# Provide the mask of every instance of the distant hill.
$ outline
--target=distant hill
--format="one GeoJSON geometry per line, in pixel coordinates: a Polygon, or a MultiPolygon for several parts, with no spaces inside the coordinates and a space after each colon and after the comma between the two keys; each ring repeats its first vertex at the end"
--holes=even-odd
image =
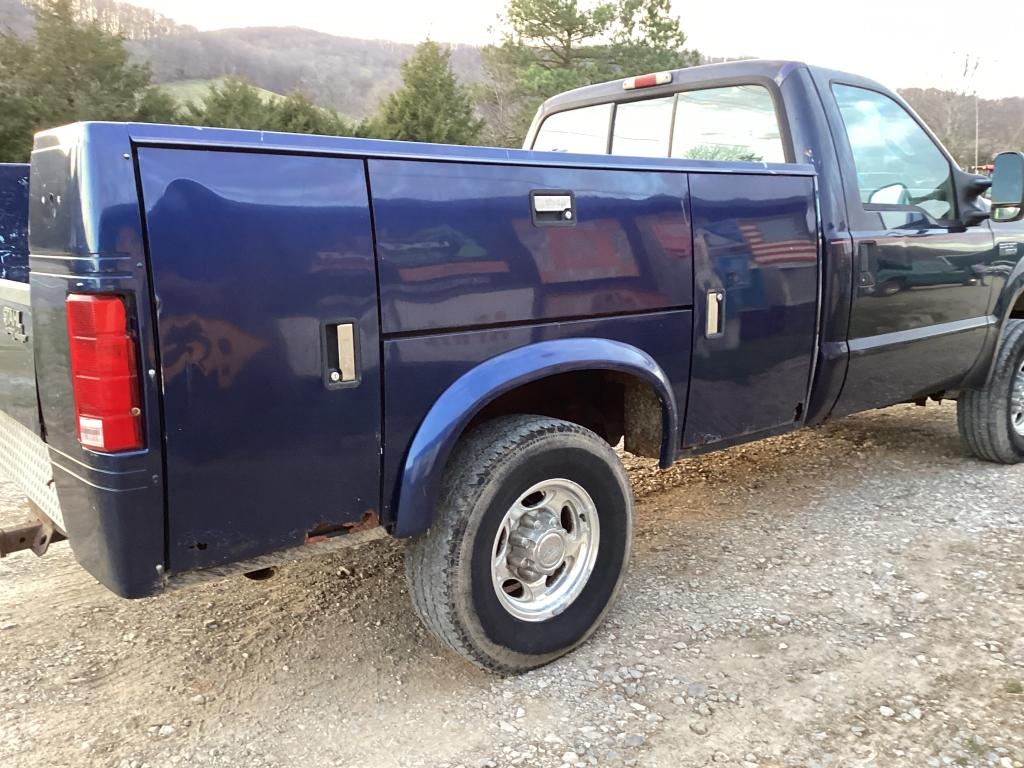
{"type": "MultiPolygon", "coordinates": [[[[191,27],[178,24],[171,19],[154,11],[116,0],[71,0],[71,5],[77,18],[98,23],[105,31],[130,39],[146,39],[195,30],[191,27]]],[[[0,0],[0,30],[9,30],[20,36],[29,35],[33,26],[33,15],[25,0],[0,0]]]]}
{"type": "MultiPolygon", "coordinates": [[[[387,41],[339,37],[307,29],[288,27],[228,29],[202,32],[136,6],[113,0],[73,0],[78,16],[98,22],[106,30],[126,37],[126,46],[135,58],[151,65],[155,83],[168,86],[180,100],[202,97],[196,81],[212,81],[232,74],[277,95],[301,89],[313,102],[357,119],[369,115],[383,97],[399,87],[401,63],[412,53],[414,46],[387,41]]],[[[31,33],[34,18],[22,0],[0,0],[0,28],[25,37],[31,33]]],[[[472,46],[453,45],[452,65],[459,76],[470,83],[482,79],[480,50],[472,46]]]]}
{"type": "MultiPolygon", "coordinates": [[[[197,32],[183,32],[153,39],[128,41],[127,46],[136,59],[150,63],[156,84],[195,80],[208,80],[230,75],[238,76],[266,90],[281,94],[300,89],[319,105],[332,108],[350,117],[360,118],[371,113],[380,100],[400,85],[400,64],[412,53],[414,46],[386,41],[339,37],[302,28],[260,27],[197,32]]],[[[452,55],[453,69],[468,83],[482,79],[480,49],[470,46],[454,46],[452,55]]]]}

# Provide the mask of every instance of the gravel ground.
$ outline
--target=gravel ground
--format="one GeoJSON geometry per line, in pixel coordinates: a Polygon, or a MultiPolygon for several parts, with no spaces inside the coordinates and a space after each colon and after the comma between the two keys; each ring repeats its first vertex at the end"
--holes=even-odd
{"type": "MultiPolygon", "coordinates": [[[[287,567],[268,583],[233,579],[142,601],[124,602],[95,585],[62,544],[41,560],[25,552],[0,562],[0,766],[170,766],[427,766],[438,768],[600,766],[1024,766],[1024,467],[1000,467],[971,460],[957,441],[953,408],[901,406],[678,464],[663,474],[645,460],[626,459],[639,500],[636,547],[624,592],[606,624],[584,648],[543,669],[510,680],[487,675],[442,651],[413,616],[404,584],[401,544],[390,541],[287,567]]],[[[0,520],[16,519],[22,503],[11,483],[0,482],[0,520]]]]}

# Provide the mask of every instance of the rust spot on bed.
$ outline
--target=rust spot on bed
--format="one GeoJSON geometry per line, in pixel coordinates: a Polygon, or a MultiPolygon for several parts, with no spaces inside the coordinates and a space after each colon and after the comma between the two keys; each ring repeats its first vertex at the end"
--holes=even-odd
{"type": "Polygon", "coordinates": [[[374,510],[366,510],[360,520],[341,523],[330,523],[324,522],[319,524],[307,532],[304,540],[304,544],[313,544],[323,542],[336,535],[362,532],[379,526],[379,514],[374,510]]]}
{"type": "Polygon", "coordinates": [[[372,529],[379,526],[380,522],[378,513],[374,510],[368,510],[364,512],[360,521],[345,523],[342,527],[346,529],[348,533],[355,533],[372,529]]]}

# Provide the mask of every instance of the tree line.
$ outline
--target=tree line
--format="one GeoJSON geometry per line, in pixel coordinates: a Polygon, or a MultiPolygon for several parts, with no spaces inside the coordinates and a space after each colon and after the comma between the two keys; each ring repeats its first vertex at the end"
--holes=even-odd
{"type": "Polygon", "coordinates": [[[76,19],[92,22],[104,31],[121,37],[128,40],[145,40],[195,30],[191,26],[181,25],[169,18],[149,9],[114,0],[70,0],[71,9],[76,19]]]}
{"type": "Polygon", "coordinates": [[[1024,98],[982,99],[963,91],[917,88],[900,90],[901,95],[933,130],[961,167],[968,168],[974,165],[976,152],[981,164],[989,163],[995,155],[1002,151],[1024,148],[1024,98]]]}
{"type": "Polygon", "coordinates": [[[162,34],[168,21],[145,11],[136,19],[112,0],[35,0],[32,9],[35,16],[34,34],[26,39],[9,32],[0,34],[0,161],[25,162],[31,150],[34,131],[81,120],[139,121],[462,144],[484,143],[518,146],[538,105],[549,96],[567,89],[632,73],[689,66],[700,58],[687,48],[679,19],[670,14],[670,0],[608,0],[584,7],[576,0],[510,0],[501,23],[500,42],[483,49],[487,82],[473,87],[461,82],[452,71],[449,48],[429,40],[419,45],[401,67],[401,87],[383,99],[372,116],[356,122],[315,104],[302,92],[267,98],[257,87],[231,76],[213,85],[202,99],[181,105],[167,92],[153,85],[149,67],[132,61],[123,43],[128,38],[162,34]]]}
{"type": "MultiPolygon", "coordinates": [[[[166,37],[188,29],[150,11],[110,0],[31,0],[35,22],[32,36],[0,33],[0,161],[26,161],[35,131],[80,120],[139,121],[448,143],[519,146],[540,103],[559,92],[632,74],[680,68],[700,63],[699,53],[689,49],[679,18],[672,15],[670,0],[509,0],[499,24],[499,41],[482,49],[483,82],[471,85],[461,82],[452,69],[450,48],[430,41],[422,42],[402,65],[400,88],[383,98],[369,117],[354,121],[316,104],[302,91],[272,97],[237,76],[218,80],[202,98],[182,105],[166,91],[153,85],[149,65],[133,62],[124,41],[166,37]]],[[[935,89],[906,89],[901,92],[963,167],[974,165],[976,114],[979,158],[984,163],[998,151],[1024,144],[1024,99],[978,100],[969,94],[935,89]]]]}

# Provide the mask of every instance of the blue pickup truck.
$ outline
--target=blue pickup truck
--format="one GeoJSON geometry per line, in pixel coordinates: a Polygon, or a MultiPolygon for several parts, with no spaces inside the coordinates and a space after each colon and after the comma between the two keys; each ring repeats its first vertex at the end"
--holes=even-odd
{"type": "Polygon", "coordinates": [[[37,134],[31,165],[2,168],[0,443],[4,467],[30,498],[35,518],[0,534],[0,552],[45,548],[66,536],[80,564],[113,592],[131,599],[233,572],[265,576],[273,563],[389,535],[406,539],[411,600],[426,625],[448,646],[485,668],[511,673],[544,664],[583,642],[601,622],[618,590],[630,554],[633,500],[616,448],[671,462],[891,403],[955,398],[965,446],[981,459],[1014,464],[1024,457],[1024,154],[1001,154],[991,179],[964,173],[904,102],[874,81],[791,62],[747,61],[659,73],[588,87],[555,97],[541,106],[522,151],[135,124],[79,123],[37,134]]]}

